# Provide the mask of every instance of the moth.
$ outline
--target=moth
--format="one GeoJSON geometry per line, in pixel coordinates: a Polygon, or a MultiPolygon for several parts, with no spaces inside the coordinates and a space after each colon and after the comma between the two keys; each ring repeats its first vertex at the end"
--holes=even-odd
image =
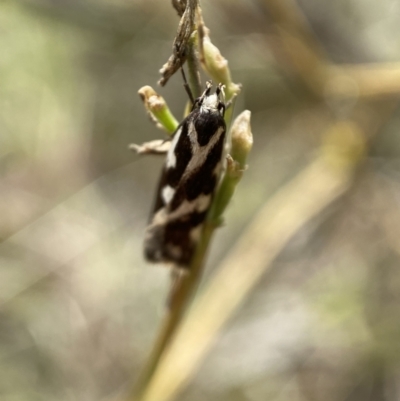
{"type": "Polygon", "coordinates": [[[220,83],[212,94],[212,85],[208,82],[205,90],[201,96],[194,101],[191,112],[179,125],[174,134],[166,157],[156,193],[155,202],[145,234],[144,251],[147,260],[153,262],[173,263],[178,268],[188,268],[193,257],[200,236],[204,221],[208,212],[219,181],[223,165],[223,157],[226,132],[226,125],[224,119],[225,107],[223,87],[220,83]]]}

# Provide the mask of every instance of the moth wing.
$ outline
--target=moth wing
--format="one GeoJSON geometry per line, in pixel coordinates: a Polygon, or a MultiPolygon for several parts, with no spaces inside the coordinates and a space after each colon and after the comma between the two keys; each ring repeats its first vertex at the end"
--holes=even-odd
{"type": "Polygon", "coordinates": [[[182,266],[187,266],[192,258],[199,235],[219,179],[222,166],[221,156],[222,158],[226,130],[223,118],[218,116],[208,116],[205,126],[198,111],[194,111],[179,125],[177,129],[168,152],[157,190],[156,199],[150,223],[146,231],[145,248],[145,254],[148,260],[156,262],[173,262],[182,266]]]}

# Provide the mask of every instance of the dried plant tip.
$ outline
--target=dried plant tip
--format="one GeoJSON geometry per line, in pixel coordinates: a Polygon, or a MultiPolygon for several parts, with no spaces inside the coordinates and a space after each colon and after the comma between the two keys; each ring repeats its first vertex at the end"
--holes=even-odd
{"type": "Polygon", "coordinates": [[[181,18],[185,10],[187,1],[185,0],[172,0],[172,4],[175,9],[181,18]]]}
{"type": "MultiPolygon", "coordinates": [[[[196,9],[198,4],[198,0],[186,0],[186,5],[185,10],[181,18],[173,45],[173,52],[165,65],[160,70],[162,77],[159,81],[159,85],[163,86],[167,83],[170,77],[183,65],[186,60],[190,38],[195,26],[194,22],[196,13],[196,9]]],[[[172,2],[176,9],[180,10],[182,5],[181,1],[179,5],[176,0],[172,2]]]]}
{"type": "Polygon", "coordinates": [[[179,123],[175,118],[169,109],[163,97],[158,94],[152,87],[148,86],[143,86],[138,92],[152,121],[156,123],[157,126],[165,129],[168,133],[172,134],[175,130],[179,123]]]}
{"type": "Polygon", "coordinates": [[[152,141],[143,143],[142,145],[132,144],[129,145],[129,149],[136,152],[138,154],[166,154],[170,148],[171,142],[166,140],[154,140],[152,141]]]}
{"type": "Polygon", "coordinates": [[[230,153],[233,159],[240,165],[241,169],[245,169],[247,157],[252,148],[253,144],[253,139],[250,122],[251,116],[251,111],[245,110],[235,119],[232,125],[231,130],[231,134],[232,142],[231,149],[230,153]]]}
{"type": "Polygon", "coordinates": [[[159,95],[152,87],[148,86],[143,86],[145,87],[140,88],[138,92],[139,95],[145,106],[147,110],[153,113],[156,113],[166,106],[166,103],[162,96],[159,95]]]}
{"type": "Polygon", "coordinates": [[[250,111],[244,111],[234,121],[231,128],[232,142],[231,154],[227,156],[227,162],[225,174],[223,178],[211,211],[209,217],[209,221],[220,222],[221,217],[225,209],[229,203],[235,191],[237,185],[241,179],[246,168],[246,160],[248,155],[251,150],[253,142],[253,138],[250,125],[250,119],[251,115],[250,111]]]}
{"type": "Polygon", "coordinates": [[[199,25],[198,31],[199,33],[199,38],[200,60],[205,71],[212,77],[214,81],[223,83],[226,87],[226,94],[228,100],[232,98],[234,94],[238,94],[240,90],[240,86],[232,82],[230,71],[228,66],[228,62],[221,54],[219,50],[211,41],[208,28],[203,25],[199,25]]]}

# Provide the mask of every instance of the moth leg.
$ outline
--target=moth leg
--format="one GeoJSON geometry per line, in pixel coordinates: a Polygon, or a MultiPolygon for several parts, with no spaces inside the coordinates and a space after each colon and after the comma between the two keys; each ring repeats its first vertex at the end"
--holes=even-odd
{"type": "Polygon", "coordinates": [[[232,107],[232,106],[236,99],[237,95],[236,92],[229,101],[225,103],[225,110],[231,107],[232,107]]]}
{"type": "Polygon", "coordinates": [[[171,140],[169,139],[158,139],[160,140],[155,140],[143,143],[144,144],[139,145],[135,144],[131,144],[129,145],[129,149],[136,152],[138,154],[154,154],[165,155],[168,151],[171,145],[171,140]]]}

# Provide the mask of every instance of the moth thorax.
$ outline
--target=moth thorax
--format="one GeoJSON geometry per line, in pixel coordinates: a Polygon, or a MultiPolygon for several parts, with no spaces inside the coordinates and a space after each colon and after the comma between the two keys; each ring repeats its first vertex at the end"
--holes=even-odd
{"type": "Polygon", "coordinates": [[[209,95],[204,98],[200,108],[201,113],[202,112],[217,112],[219,108],[219,102],[220,104],[219,98],[217,94],[213,94],[209,95]]]}

